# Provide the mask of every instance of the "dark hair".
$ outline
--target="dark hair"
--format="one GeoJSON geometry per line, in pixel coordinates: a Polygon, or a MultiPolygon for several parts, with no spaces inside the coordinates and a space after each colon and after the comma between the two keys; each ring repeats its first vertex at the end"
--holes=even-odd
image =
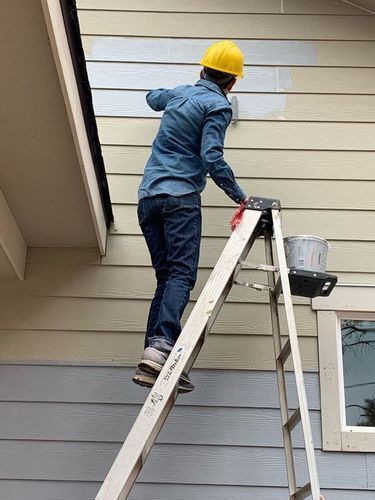
{"type": "Polygon", "coordinates": [[[230,74],[210,68],[206,67],[204,67],[204,72],[205,78],[206,76],[208,80],[212,81],[218,85],[223,89],[227,87],[236,77],[232,74],[230,74]]]}

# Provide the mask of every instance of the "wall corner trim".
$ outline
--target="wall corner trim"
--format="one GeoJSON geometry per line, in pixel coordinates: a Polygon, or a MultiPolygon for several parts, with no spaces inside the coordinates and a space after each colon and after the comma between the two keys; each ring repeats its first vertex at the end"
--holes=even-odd
{"type": "Polygon", "coordinates": [[[1,190],[0,191],[0,245],[3,249],[12,267],[19,279],[23,280],[25,271],[27,248],[27,246],[22,234],[9,206],[1,190]]]}

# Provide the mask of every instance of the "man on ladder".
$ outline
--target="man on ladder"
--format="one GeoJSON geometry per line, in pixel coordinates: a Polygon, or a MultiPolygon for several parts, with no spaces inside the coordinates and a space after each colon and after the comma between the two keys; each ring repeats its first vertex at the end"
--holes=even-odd
{"type": "MultiPolygon", "coordinates": [[[[150,308],[145,339],[145,349],[133,379],[135,383],[149,387],[153,386],[181,332],[180,320],[196,280],[201,236],[201,212],[200,195],[206,184],[206,177],[208,173],[216,184],[237,204],[244,204],[246,200],[245,194],[238,185],[230,167],[223,158],[223,149],[225,133],[232,117],[231,105],[226,97],[238,79],[243,77],[243,53],[232,41],[221,41],[209,46],[201,61],[203,68],[200,75],[201,79],[193,86],[185,85],[170,89],[155,89],[146,96],[149,106],[156,111],[164,111],[159,130],[152,146],[152,152],[147,164],[139,190],[138,220],[149,250],[157,281],[157,286],[150,308]]],[[[179,384],[179,392],[191,392],[194,388],[187,373],[183,371],[179,384]]]]}
{"type": "Polygon", "coordinates": [[[223,158],[223,145],[225,133],[231,118],[231,109],[226,96],[238,77],[242,77],[243,55],[233,42],[223,41],[212,45],[206,52],[201,62],[204,67],[196,86],[182,86],[171,90],[161,89],[150,92],[146,98],[153,109],[165,111],[139,191],[139,221],[150,252],[157,279],[157,287],[149,314],[144,352],[133,379],[138,384],[153,387],[97,495],[95,500],[126,500],[164,423],[180,392],[188,392],[194,388],[187,374],[198,355],[228,293],[233,285],[242,285],[269,292],[271,320],[289,493],[289,500],[300,500],[311,497],[315,500],[322,500],[317,468],[292,299],[292,294],[308,297],[327,296],[335,285],[338,277],[306,269],[288,268],[282,233],[279,200],[255,197],[247,198],[236,182],[232,171],[223,158]],[[229,239],[181,332],[180,319],[196,279],[201,231],[200,193],[205,187],[207,172],[230,198],[240,205],[232,221],[234,226],[244,217],[229,239]],[[299,422],[302,426],[309,481],[300,487],[296,476],[292,432],[299,422]],[[290,357],[297,391],[298,406],[290,410],[286,388],[285,363],[290,357]],[[268,273],[268,284],[244,283],[235,279],[241,269],[256,269],[268,273]],[[266,264],[254,264],[245,260],[256,240],[261,235],[265,245],[266,264]],[[283,343],[279,310],[279,295],[282,294],[288,335],[287,341],[283,343]],[[273,246],[276,250],[278,265],[274,263],[273,246]]]}

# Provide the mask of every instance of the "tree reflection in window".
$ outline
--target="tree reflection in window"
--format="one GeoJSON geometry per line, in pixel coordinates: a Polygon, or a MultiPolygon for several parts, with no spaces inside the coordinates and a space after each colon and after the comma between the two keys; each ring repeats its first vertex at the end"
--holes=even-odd
{"type": "Polygon", "coordinates": [[[352,426],[375,426],[375,320],[364,320],[342,319],[341,324],[342,352],[343,357],[344,379],[345,398],[346,418],[346,424],[352,426]]]}

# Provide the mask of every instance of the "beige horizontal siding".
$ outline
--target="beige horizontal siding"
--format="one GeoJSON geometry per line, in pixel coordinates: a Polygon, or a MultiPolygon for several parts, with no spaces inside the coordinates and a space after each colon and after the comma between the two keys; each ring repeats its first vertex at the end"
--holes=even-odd
{"type": "MultiPolygon", "coordinates": [[[[330,242],[330,252],[328,260],[328,270],[332,272],[361,273],[369,273],[368,282],[375,283],[373,273],[375,272],[374,255],[374,242],[365,242],[340,240],[330,242]]],[[[103,264],[114,265],[129,265],[129,261],[132,265],[146,265],[150,262],[145,245],[141,236],[134,236],[128,235],[124,236],[114,235],[109,240],[110,243],[107,255],[103,260],[103,264]]],[[[206,238],[202,239],[201,256],[200,262],[203,267],[212,267],[216,262],[225,244],[226,239],[217,237],[206,238]]],[[[262,241],[257,241],[255,244],[249,257],[249,261],[259,263],[264,262],[264,247],[262,241]]]]}
{"type": "MultiPolygon", "coordinates": [[[[28,279],[24,282],[13,280],[9,284],[0,282],[0,296],[32,296],[55,297],[113,298],[114,299],[139,299],[148,300],[152,299],[156,283],[153,270],[149,267],[121,267],[77,265],[43,264],[37,264],[29,263],[28,270],[28,279]]],[[[268,303],[268,296],[243,287],[234,286],[228,297],[227,302],[260,303],[268,303]]],[[[196,286],[191,295],[192,301],[197,299],[210,275],[211,269],[201,269],[196,286]]],[[[245,270],[239,274],[239,279],[252,282],[261,282],[266,278],[262,273],[245,270]]],[[[304,298],[296,298],[296,303],[303,303],[308,305],[310,301],[304,298]]]]}
{"type": "MultiPolygon", "coordinates": [[[[344,151],[322,151],[247,149],[226,149],[225,158],[232,167],[238,179],[249,177],[253,178],[294,179],[330,179],[375,180],[375,169],[368,167],[375,159],[375,152],[371,151],[352,152],[344,151]]],[[[145,165],[150,155],[150,148],[146,146],[103,146],[102,149],[107,173],[122,174],[143,174],[145,165]]]]}
{"type": "MultiPolygon", "coordinates": [[[[375,211],[331,210],[320,210],[308,209],[304,210],[282,209],[283,230],[285,235],[302,234],[307,232],[311,234],[318,234],[327,239],[332,240],[375,241],[375,232],[368,229],[375,226],[375,211]]],[[[229,221],[234,212],[233,208],[213,207],[203,207],[203,236],[227,238],[230,234],[229,221]]],[[[136,207],[123,204],[117,204],[113,206],[115,217],[115,222],[111,230],[112,234],[141,234],[136,213],[136,207]]]]}
{"type": "MultiPolygon", "coordinates": [[[[15,296],[2,297],[5,312],[0,320],[0,330],[66,330],[78,332],[145,332],[149,301],[139,299],[135,300],[106,298],[15,296]]],[[[225,303],[221,312],[212,329],[214,333],[229,335],[234,333],[239,335],[270,334],[269,305],[262,303],[241,303],[225,303]]],[[[308,306],[301,304],[296,306],[298,320],[301,320],[302,335],[309,331],[308,336],[315,335],[315,317],[308,306]]],[[[185,317],[194,305],[189,304],[185,317]]]]}
{"type": "MultiPolygon", "coordinates": [[[[1,331],[2,347],[0,354],[0,362],[19,361],[38,362],[46,360],[59,363],[67,362],[72,363],[135,366],[141,355],[144,339],[143,334],[99,332],[86,333],[81,331],[75,332],[53,331],[11,331],[1,331]]],[[[230,336],[211,335],[198,358],[195,367],[200,368],[252,370],[274,370],[275,364],[273,357],[272,337],[268,336],[248,335],[234,335],[230,336]]],[[[302,358],[304,369],[310,371],[317,371],[317,347],[315,338],[303,337],[301,341],[302,358]]]]}
{"type": "MultiPolygon", "coordinates": [[[[235,127],[229,127],[226,139],[226,148],[237,148],[317,150],[345,150],[350,151],[354,150],[375,151],[375,123],[325,123],[261,122],[238,122],[235,127]]],[[[111,118],[97,117],[100,139],[104,145],[150,146],[157,132],[160,123],[159,119],[129,118],[111,118]]]]}
{"type": "MultiPolygon", "coordinates": [[[[240,182],[241,186],[246,193],[254,195],[280,199],[284,208],[307,208],[363,210],[375,208],[373,196],[375,185],[375,181],[313,180],[277,179],[243,178],[240,182]]],[[[110,175],[109,180],[112,203],[137,203],[137,191],[142,177],[127,175],[110,175]]],[[[210,180],[202,195],[202,203],[207,206],[235,207],[235,203],[210,180]]]]}
{"type": "MultiPolygon", "coordinates": [[[[375,96],[353,95],[307,95],[276,93],[246,93],[238,94],[234,91],[233,96],[237,98],[239,112],[238,116],[239,120],[284,120],[293,121],[362,122],[375,122],[375,96]]],[[[134,117],[152,118],[163,115],[161,112],[156,113],[147,105],[146,98],[147,91],[109,90],[93,90],[94,109],[97,116],[134,117]]]]}
{"type": "Polygon", "coordinates": [[[182,38],[236,38],[257,39],[334,40],[375,40],[375,18],[371,16],[335,16],[334,20],[330,16],[318,15],[270,15],[199,13],[172,13],[168,14],[156,12],[91,11],[84,10],[79,13],[82,34],[88,35],[144,36],[161,37],[166,36],[182,38]]]}
{"type": "Polygon", "coordinates": [[[320,14],[353,14],[357,15],[366,14],[366,12],[346,3],[329,0],[314,0],[314,2],[303,0],[257,0],[237,0],[229,4],[226,0],[218,0],[207,2],[203,2],[200,0],[191,0],[187,2],[184,0],[155,0],[151,2],[148,0],[139,0],[135,2],[131,0],[78,0],[77,5],[79,9],[89,9],[122,11],[193,12],[231,13],[235,12],[242,13],[267,13],[320,14]]]}
{"type": "MultiPolygon", "coordinates": [[[[109,251],[101,260],[101,266],[115,267],[119,273],[126,275],[127,269],[151,266],[149,254],[143,236],[139,235],[114,235],[109,237],[109,251]]],[[[33,268],[41,264],[55,264],[49,267],[52,274],[59,273],[60,266],[82,264],[99,266],[100,258],[90,260],[90,252],[86,253],[86,249],[79,249],[67,248],[63,249],[47,248],[29,248],[28,261],[33,268]]],[[[200,263],[200,269],[212,269],[216,262],[217,258],[228,239],[217,237],[203,237],[201,246],[200,263]]],[[[375,283],[375,277],[370,268],[365,270],[369,272],[334,271],[341,283],[375,283]]],[[[329,242],[335,253],[342,250],[343,243],[333,241],[329,242]]],[[[364,247],[360,246],[358,250],[351,246],[352,254],[363,253],[364,247]]],[[[28,273],[28,279],[35,280],[37,275],[28,273]]],[[[60,286],[61,296],[68,289],[60,286]]],[[[264,261],[260,251],[258,257],[259,262],[264,261]]],[[[329,257],[329,266],[336,264],[329,257]]],[[[252,254],[249,259],[254,262],[256,256],[252,254]]],[[[18,289],[17,294],[24,294],[23,289],[18,289]]],[[[42,289],[39,293],[46,296],[46,291],[42,289]]],[[[26,294],[38,294],[37,290],[26,294]]],[[[11,286],[8,280],[5,285],[11,286]]],[[[149,273],[153,274],[153,270],[149,269],[149,273]]],[[[29,285],[23,285],[30,289],[29,285]]]]}
{"type": "MultiPolygon", "coordinates": [[[[130,267],[106,265],[44,264],[30,262],[28,266],[28,279],[24,282],[13,280],[4,283],[0,282],[0,297],[14,296],[64,298],[118,299],[141,300],[140,305],[133,301],[133,307],[139,307],[143,310],[144,306],[143,302],[152,299],[156,283],[153,270],[148,266],[134,266],[130,267]]],[[[234,286],[227,297],[226,303],[265,304],[269,301],[266,295],[245,287],[234,286]]],[[[197,283],[191,295],[192,303],[198,298],[211,272],[209,268],[200,268],[197,283]]],[[[266,280],[262,272],[242,271],[237,279],[253,283],[262,283],[266,280]]],[[[316,316],[307,308],[304,312],[304,324],[303,329],[304,335],[315,334],[314,322],[316,316]]],[[[362,275],[358,273],[350,273],[338,272],[339,282],[360,282],[371,275],[362,275]]],[[[310,302],[307,298],[294,297],[295,305],[304,305],[309,306],[310,302]]],[[[372,282],[375,282],[375,275],[372,274],[372,282]]],[[[282,296],[280,300],[283,303],[282,296]]]]}
{"type": "MultiPolygon", "coordinates": [[[[198,62],[203,51],[215,37],[232,37],[238,40],[246,59],[246,78],[237,85],[242,121],[228,129],[225,154],[247,193],[281,198],[285,233],[316,233],[330,240],[331,248],[327,269],[336,273],[342,282],[374,282],[374,235],[370,229],[375,224],[373,195],[375,140],[374,100],[375,90],[375,18],[343,2],[269,1],[238,1],[234,6],[219,0],[206,3],[157,0],[153,3],[106,0],[81,0],[80,17],[89,72],[97,114],[116,115],[99,117],[98,123],[116,219],[109,236],[107,256],[100,258],[94,250],[30,249],[28,257],[28,271],[24,282],[0,283],[0,293],[3,310],[0,321],[3,360],[22,360],[134,365],[140,356],[150,300],[155,282],[148,252],[138,226],[136,215],[137,189],[159,122],[157,115],[149,114],[144,102],[145,91],[155,86],[193,82],[199,69],[198,62]],[[281,103],[280,108],[265,112],[267,103],[281,103]]],[[[201,367],[236,369],[274,369],[269,310],[264,295],[241,288],[234,288],[197,363],[201,367]]],[[[203,196],[204,237],[202,241],[199,278],[184,318],[190,311],[230,234],[228,222],[235,206],[210,180],[203,196]]],[[[296,316],[301,338],[304,363],[307,369],[317,370],[316,319],[307,299],[296,299],[296,316]]],[[[264,262],[263,241],[257,241],[248,261],[264,262]]],[[[262,282],[266,277],[247,271],[242,279],[262,282]]],[[[281,316],[285,334],[285,317],[281,316]]]]}

